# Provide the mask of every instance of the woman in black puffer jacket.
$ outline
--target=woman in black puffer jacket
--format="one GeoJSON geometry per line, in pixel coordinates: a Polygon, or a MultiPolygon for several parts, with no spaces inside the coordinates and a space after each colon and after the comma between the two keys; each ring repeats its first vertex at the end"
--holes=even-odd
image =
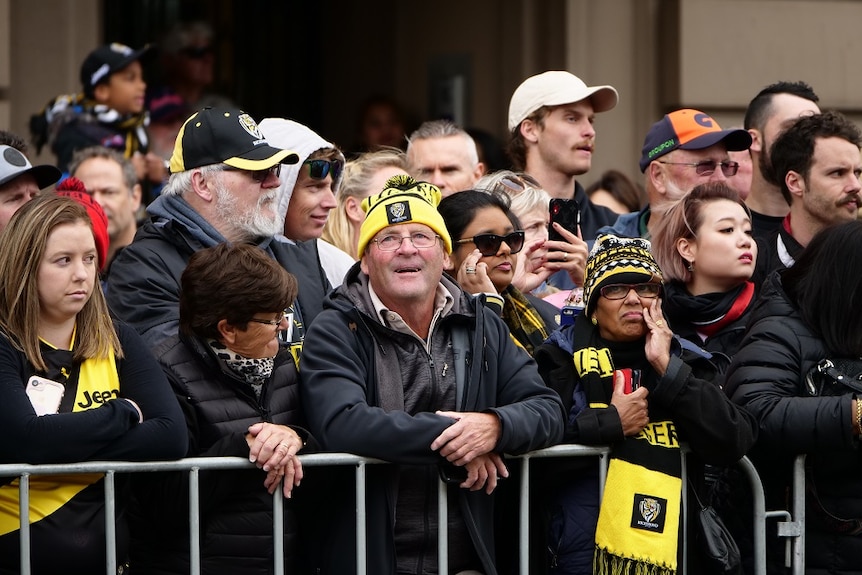
{"type": "MultiPolygon", "coordinates": [[[[296,455],[310,439],[303,425],[296,365],[289,349],[279,342],[278,332],[289,325],[285,312],[296,296],[296,280],[256,246],[222,244],[195,252],[183,274],[180,302],[180,335],[165,342],[156,353],[185,413],[189,435],[188,457],[236,456],[250,459],[259,469],[203,471],[200,478],[201,572],[209,575],[238,573],[268,575],[274,571],[273,542],[273,494],[278,488],[289,498],[304,473],[296,455]]],[[[174,574],[189,573],[188,478],[185,472],[151,474],[137,476],[137,504],[132,521],[132,563],[135,574],[174,574]]],[[[299,527],[295,508],[285,502],[285,571],[295,574],[298,565],[299,527]]]]}
{"type": "MultiPolygon", "coordinates": [[[[858,573],[862,562],[862,541],[858,533],[862,524],[862,467],[859,446],[861,403],[850,389],[825,387],[820,394],[811,395],[805,378],[823,358],[862,358],[862,273],[862,222],[853,221],[824,230],[814,238],[792,268],[772,275],[762,288],[761,298],[755,306],[746,336],[729,369],[725,387],[729,395],[758,419],[760,433],[750,456],[763,480],[768,509],[789,509],[789,487],[792,481],[791,466],[797,454],[807,454],[806,492],[806,574],[858,573]]],[[[767,529],[770,573],[783,573],[783,541],[778,541],[774,529],[767,529]]]]}

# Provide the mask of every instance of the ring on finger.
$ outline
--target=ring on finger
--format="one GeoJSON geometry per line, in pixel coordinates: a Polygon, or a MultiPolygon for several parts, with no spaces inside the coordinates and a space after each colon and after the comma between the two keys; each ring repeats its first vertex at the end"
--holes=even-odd
{"type": "Polygon", "coordinates": [[[465,273],[468,274],[475,274],[476,272],[476,267],[474,266],[469,266],[465,267],[465,273]]]}
{"type": "Polygon", "coordinates": [[[568,261],[568,256],[569,256],[568,252],[564,252],[563,261],[568,261]]]}
{"type": "Polygon", "coordinates": [[[665,322],[662,320],[660,319],[655,322],[655,324],[659,327],[665,326],[664,325],[665,322]]]}

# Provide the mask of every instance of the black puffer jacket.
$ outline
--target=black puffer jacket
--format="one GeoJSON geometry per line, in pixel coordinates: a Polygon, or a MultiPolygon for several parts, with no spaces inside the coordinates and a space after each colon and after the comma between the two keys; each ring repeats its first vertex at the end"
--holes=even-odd
{"type": "Polygon", "coordinates": [[[859,443],[852,433],[851,394],[820,397],[809,397],[804,384],[805,376],[816,363],[830,355],[823,342],[804,322],[784,291],[778,274],[773,274],[762,287],[761,297],[753,309],[748,331],[731,365],[726,382],[726,390],[735,402],[745,408],[757,418],[760,431],[758,440],[750,455],[764,483],[768,508],[788,509],[787,488],[791,483],[790,467],[797,453],[807,453],[808,484],[816,486],[822,506],[812,505],[814,498],[812,492],[807,493],[806,540],[806,573],[858,573],[862,564],[862,540],[859,535],[843,535],[835,531],[836,523],[828,524],[823,519],[823,508],[839,518],[862,519],[862,468],[859,455],[859,443]]]}
{"type": "MultiPolygon", "coordinates": [[[[298,426],[302,424],[296,367],[289,351],[285,348],[277,355],[272,377],[265,383],[259,402],[250,386],[227,368],[204,342],[182,336],[167,341],[156,351],[185,414],[189,433],[189,457],[249,456],[245,435],[250,425],[262,421],[291,426],[307,441],[308,433],[298,426]]],[[[262,470],[203,471],[200,477],[201,554],[202,572],[210,574],[268,574],[273,572],[272,508],[273,499],[262,486],[266,475],[262,470]]],[[[165,473],[156,475],[142,474],[136,486],[137,505],[134,513],[132,563],[137,574],[189,573],[188,482],[186,473],[165,473]]],[[[285,565],[290,573],[296,567],[298,547],[297,518],[290,505],[285,505],[285,565]]]]}

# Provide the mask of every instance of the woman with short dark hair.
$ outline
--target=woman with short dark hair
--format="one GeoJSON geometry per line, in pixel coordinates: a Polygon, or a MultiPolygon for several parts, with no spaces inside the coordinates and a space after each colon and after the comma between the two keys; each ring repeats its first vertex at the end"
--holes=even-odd
{"type": "MultiPolygon", "coordinates": [[[[223,244],[197,251],[190,259],[181,282],[179,335],[165,342],[156,352],[187,418],[190,457],[237,456],[247,458],[261,469],[202,472],[200,483],[201,545],[201,572],[266,574],[273,573],[273,493],[280,487],[288,499],[304,475],[297,454],[310,438],[302,426],[295,360],[277,334],[291,325],[286,312],[297,295],[296,279],[256,246],[223,244]]],[[[189,555],[187,477],[178,473],[145,478],[137,494],[140,503],[134,524],[132,558],[136,573],[188,573],[189,555]]],[[[297,563],[297,521],[293,507],[285,506],[285,565],[290,573],[297,563]]]]}

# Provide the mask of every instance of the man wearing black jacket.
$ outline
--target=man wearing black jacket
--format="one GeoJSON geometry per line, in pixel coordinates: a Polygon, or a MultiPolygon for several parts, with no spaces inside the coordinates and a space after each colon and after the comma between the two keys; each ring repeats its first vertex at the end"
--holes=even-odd
{"type": "Polygon", "coordinates": [[[270,146],[251,117],[238,109],[205,108],[191,116],[181,128],[170,163],[171,175],[160,196],[146,209],[151,219],[138,230],[134,241],[117,255],[113,263],[106,294],[112,313],[133,326],[152,348],[177,332],[180,277],[191,255],[198,250],[224,242],[256,244],[297,277],[299,288],[297,302],[289,312],[288,341],[292,342],[294,356],[298,356],[305,328],[320,311],[323,298],[330,284],[319,267],[315,244],[296,246],[273,241],[274,236],[282,230],[283,222],[277,214],[276,199],[281,165],[298,162],[297,153],[270,146]]]}

